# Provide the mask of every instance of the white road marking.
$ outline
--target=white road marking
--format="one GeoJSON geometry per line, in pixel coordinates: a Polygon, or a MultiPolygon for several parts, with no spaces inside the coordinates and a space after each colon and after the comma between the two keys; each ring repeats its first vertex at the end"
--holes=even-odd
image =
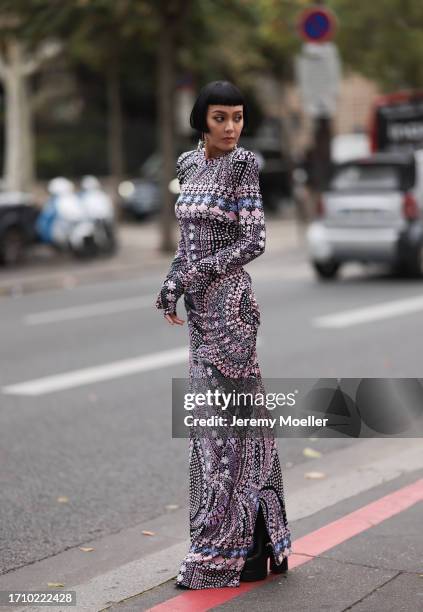
{"type": "MultiPolygon", "coordinates": [[[[84,305],[31,313],[24,316],[24,324],[31,326],[40,325],[67,321],[93,317],[104,316],[146,308],[154,308],[154,304],[155,296],[140,296],[93,303],[84,305]]],[[[253,273],[253,277],[257,277],[259,281],[267,279],[294,280],[299,280],[311,277],[311,272],[307,267],[302,264],[300,266],[286,267],[275,269],[263,268],[253,273]]]]}
{"type": "Polygon", "coordinates": [[[31,380],[25,382],[9,385],[2,388],[4,394],[36,396],[106,380],[110,380],[136,373],[148,371],[187,361],[189,354],[187,346],[175,349],[153,353],[141,357],[117,361],[99,366],[76,370],[64,373],[31,380]]]}
{"type": "MultiPolygon", "coordinates": [[[[93,317],[104,316],[146,308],[154,308],[155,295],[149,296],[139,296],[93,303],[79,306],[74,306],[63,308],[31,313],[24,316],[23,320],[25,325],[31,326],[48,324],[93,317]]],[[[276,268],[260,267],[253,273],[253,281],[255,276],[259,280],[278,279],[281,281],[288,280],[300,280],[312,277],[308,264],[302,262],[299,264],[295,263],[276,268]]]]}
{"type": "Polygon", "coordinates": [[[127,311],[136,310],[147,307],[154,308],[154,296],[142,296],[94,303],[85,305],[52,310],[29,314],[24,317],[24,321],[26,325],[35,325],[46,324],[71,320],[108,315],[127,311]]]}
{"type": "MultiPolygon", "coordinates": [[[[3,394],[14,395],[37,396],[106,380],[110,380],[136,373],[149,371],[183,362],[188,362],[190,349],[186,346],[175,349],[153,353],[141,357],[117,361],[101,365],[40,378],[5,386],[1,390],[3,394]]],[[[263,338],[257,335],[256,346],[263,345],[263,338]]]]}
{"type": "Polygon", "coordinates": [[[342,328],[404,315],[423,310],[423,296],[416,296],[414,297],[382,303],[366,307],[348,310],[343,312],[323,316],[313,319],[312,323],[314,327],[323,328],[342,328]]]}
{"type": "MultiPolygon", "coordinates": [[[[144,308],[154,308],[155,295],[147,296],[133,297],[94,303],[83,305],[31,313],[24,316],[23,320],[25,325],[32,326],[49,324],[94,317],[105,316],[126,312],[140,310],[144,308]]],[[[277,279],[282,282],[285,280],[302,280],[311,277],[311,272],[302,266],[297,268],[280,270],[264,269],[255,272],[253,276],[259,281],[271,279],[277,279]]]]}

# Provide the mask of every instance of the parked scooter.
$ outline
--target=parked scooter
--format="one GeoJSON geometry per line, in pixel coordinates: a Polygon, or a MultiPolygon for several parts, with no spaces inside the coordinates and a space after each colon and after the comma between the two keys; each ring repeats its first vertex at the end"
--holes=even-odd
{"type": "Polygon", "coordinates": [[[93,257],[102,252],[110,254],[116,249],[116,242],[113,219],[113,207],[106,194],[100,189],[98,181],[93,177],[84,177],[88,179],[80,194],[75,194],[74,183],[63,177],[57,177],[49,182],[48,189],[50,196],[37,220],[36,229],[42,241],[61,251],[69,251],[77,257],[82,258],[93,257]]]}
{"type": "Polygon", "coordinates": [[[98,252],[106,254],[111,254],[115,252],[117,247],[117,241],[116,237],[114,209],[112,200],[108,195],[101,187],[100,183],[96,177],[89,175],[83,177],[79,194],[80,201],[87,218],[91,220],[94,225],[94,240],[98,252]]]}

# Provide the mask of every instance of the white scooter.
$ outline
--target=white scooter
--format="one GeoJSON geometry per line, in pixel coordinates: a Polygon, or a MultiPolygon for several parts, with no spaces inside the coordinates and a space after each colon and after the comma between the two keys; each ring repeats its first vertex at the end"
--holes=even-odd
{"type": "Polygon", "coordinates": [[[81,184],[81,190],[79,194],[80,201],[87,218],[94,224],[94,242],[98,252],[106,254],[113,254],[116,250],[117,244],[113,203],[111,199],[101,187],[100,183],[96,177],[89,175],[83,177],[81,184]]]}
{"type": "Polygon", "coordinates": [[[90,179],[79,196],[75,193],[73,183],[64,177],[57,177],[49,182],[48,189],[50,196],[37,222],[37,229],[41,239],[61,251],[69,250],[77,257],[82,258],[93,257],[100,252],[113,253],[116,247],[116,242],[113,224],[113,208],[107,200],[106,193],[102,206],[100,202],[101,197],[97,198],[88,187],[93,187],[92,179],[97,182],[96,190],[103,195],[96,177],[84,177],[90,179]],[[94,205],[97,201],[97,211],[94,205]]]}

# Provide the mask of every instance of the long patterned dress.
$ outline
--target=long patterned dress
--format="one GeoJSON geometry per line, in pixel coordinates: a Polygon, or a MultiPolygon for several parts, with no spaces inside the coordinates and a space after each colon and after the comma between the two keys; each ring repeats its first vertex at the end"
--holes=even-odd
{"type": "MultiPolygon", "coordinates": [[[[221,379],[255,378],[261,385],[261,376],[256,351],[256,338],[260,320],[260,311],[252,288],[251,277],[242,266],[264,253],[266,233],[257,159],[253,152],[238,147],[216,158],[206,159],[204,149],[185,152],[177,160],[177,175],[182,189],[174,208],[180,228],[179,244],[168,274],[156,299],[156,307],[165,313],[176,313],[176,301],[184,294],[189,336],[189,380],[206,379],[215,385],[221,379]]],[[[213,430],[209,436],[190,435],[189,453],[191,546],[181,565],[177,583],[195,589],[215,587],[237,587],[248,552],[252,549],[254,529],[258,510],[261,505],[271,543],[272,552],[276,565],[291,553],[291,536],[286,516],[282,475],[276,443],[272,435],[222,438],[213,430]]]]}

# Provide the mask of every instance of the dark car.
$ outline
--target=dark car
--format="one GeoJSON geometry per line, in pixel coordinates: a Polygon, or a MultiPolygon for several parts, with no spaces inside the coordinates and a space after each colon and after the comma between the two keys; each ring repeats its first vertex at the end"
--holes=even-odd
{"type": "Polygon", "coordinates": [[[160,195],[161,191],[160,184],[161,158],[160,153],[153,153],[144,163],[141,167],[140,177],[127,180],[121,182],[118,189],[120,197],[120,205],[124,214],[140,219],[144,219],[153,215],[159,211],[161,200],[160,195]]]}
{"type": "MultiPolygon", "coordinates": [[[[146,219],[158,213],[161,207],[161,171],[162,167],[161,154],[158,152],[153,152],[145,161],[141,166],[140,177],[127,180],[121,182],[118,189],[120,197],[120,207],[125,215],[141,220],[146,219]]],[[[175,177],[176,185],[172,180],[171,191],[177,198],[179,188],[175,177]]],[[[189,149],[189,145],[184,148],[178,148],[178,156],[184,151],[189,149]]]]}
{"type": "Polygon", "coordinates": [[[35,229],[35,222],[39,214],[39,210],[33,203],[31,195],[25,193],[19,192],[0,191],[0,264],[5,265],[15,265],[23,260],[26,247],[31,244],[37,241],[37,237],[35,229]]]}

